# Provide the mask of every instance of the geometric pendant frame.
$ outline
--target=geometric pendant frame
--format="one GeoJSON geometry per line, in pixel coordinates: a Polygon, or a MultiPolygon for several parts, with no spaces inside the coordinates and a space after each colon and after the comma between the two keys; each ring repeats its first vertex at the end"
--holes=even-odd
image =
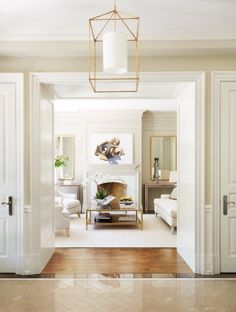
{"type": "Polygon", "coordinates": [[[114,9],[103,14],[93,17],[89,19],[89,81],[94,92],[98,93],[121,92],[137,92],[139,83],[140,60],[139,43],[139,25],[140,21],[139,17],[132,16],[121,12],[116,9],[116,2],[114,5],[114,9]],[[120,31],[127,34],[127,39],[129,47],[133,48],[134,52],[134,58],[133,71],[122,75],[112,75],[103,73],[101,70],[98,70],[99,58],[99,48],[101,48],[103,41],[103,34],[112,29],[114,31],[120,31]]]}

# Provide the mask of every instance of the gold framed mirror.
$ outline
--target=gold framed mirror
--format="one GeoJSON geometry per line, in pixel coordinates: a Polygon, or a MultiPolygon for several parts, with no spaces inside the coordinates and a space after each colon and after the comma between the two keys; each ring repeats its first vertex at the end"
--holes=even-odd
{"type": "Polygon", "coordinates": [[[177,145],[176,136],[156,135],[150,137],[150,177],[153,182],[157,179],[164,180],[169,180],[169,171],[177,171],[177,160],[176,153],[177,145]]]}
{"type": "Polygon", "coordinates": [[[60,180],[73,180],[74,178],[74,136],[72,135],[56,135],[55,140],[55,160],[58,156],[60,157],[64,160],[62,165],[57,167],[56,168],[57,178],[60,180]]]}

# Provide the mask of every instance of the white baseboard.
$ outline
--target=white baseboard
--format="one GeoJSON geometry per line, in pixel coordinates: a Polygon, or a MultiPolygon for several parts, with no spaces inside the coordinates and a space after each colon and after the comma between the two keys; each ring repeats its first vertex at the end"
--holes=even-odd
{"type": "Polygon", "coordinates": [[[205,208],[205,231],[206,235],[205,240],[205,270],[204,274],[207,275],[213,275],[214,273],[214,263],[213,244],[213,236],[212,230],[213,232],[212,219],[212,206],[210,205],[206,205],[205,208]]]}
{"type": "Polygon", "coordinates": [[[38,262],[38,260],[40,256],[39,254],[34,254],[22,255],[22,254],[17,256],[18,262],[16,273],[16,274],[25,275],[29,275],[36,274],[36,269],[35,267],[38,262]]]}

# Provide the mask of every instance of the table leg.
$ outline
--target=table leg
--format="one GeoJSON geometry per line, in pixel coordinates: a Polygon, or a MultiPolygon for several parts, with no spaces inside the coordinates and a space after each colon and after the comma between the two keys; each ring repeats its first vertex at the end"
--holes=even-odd
{"type": "Polygon", "coordinates": [[[145,190],[144,194],[145,192],[144,197],[145,202],[144,209],[146,213],[148,210],[148,188],[145,184],[145,190]]]}
{"type": "Polygon", "coordinates": [[[141,230],[143,230],[143,211],[141,209],[141,230]]]}
{"type": "Polygon", "coordinates": [[[88,229],[88,210],[86,210],[86,232],[88,229]]]}

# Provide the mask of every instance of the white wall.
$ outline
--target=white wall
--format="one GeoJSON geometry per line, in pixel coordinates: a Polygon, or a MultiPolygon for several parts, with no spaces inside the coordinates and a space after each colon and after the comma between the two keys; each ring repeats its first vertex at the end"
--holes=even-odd
{"type": "MultiPolygon", "coordinates": [[[[136,110],[81,110],[73,113],[56,111],[55,116],[55,135],[75,135],[75,181],[81,183],[84,179],[87,173],[92,173],[98,171],[117,175],[122,173],[122,175],[136,173],[139,175],[139,191],[143,183],[150,183],[150,137],[153,135],[176,135],[177,121],[177,112],[160,112],[136,110]],[[89,161],[89,137],[91,133],[99,133],[97,132],[118,133],[133,133],[134,145],[134,160],[133,165],[121,165],[117,166],[97,165],[91,165],[89,161]]],[[[141,203],[142,192],[140,191],[138,197],[141,203]]]]}
{"type": "MultiPolygon", "coordinates": [[[[211,200],[211,120],[212,116],[211,107],[211,75],[212,71],[236,71],[236,55],[220,55],[182,56],[174,55],[172,56],[164,56],[142,57],[142,71],[147,72],[157,71],[162,72],[171,71],[169,72],[178,71],[206,71],[206,155],[206,204],[210,204],[211,200]]],[[[0,72],[23,72],[25,80],[24,83],[25,87],[24,102],[24,128],[25,142],[24,146],[25,170],[24,191],[25,205],[30,205],[30,174],[29,159],[30,155],[29,150],[30,146],[29,141],[29,72],[86,72],[88,69],[88,59],[80,57],[66,57],[60,58],[56,57],[30,58],[16,57],[14,58],[0,57],[0,72]]]]}

